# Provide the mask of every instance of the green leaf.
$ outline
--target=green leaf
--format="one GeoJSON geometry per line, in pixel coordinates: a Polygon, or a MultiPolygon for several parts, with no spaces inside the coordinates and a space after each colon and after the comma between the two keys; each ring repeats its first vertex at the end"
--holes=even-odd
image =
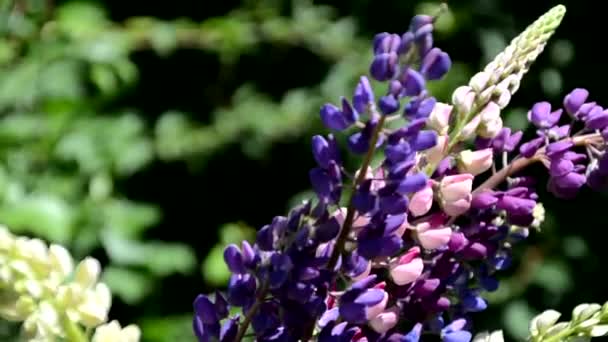
{"type": "Polygon", "coordinates": [[[550,260],[541,265],[536,271],[534,275],[533,282],[535,284],[550,291],[554,295],[562,294],[572,288],[572,281],[570,271],[567,265],[562,262],[550,260]]]}
{"type": "Polygon", "coordinates": [[[145,267],[157,276],[166,276],[173,273],[177,273],[188,274],[194,268],[196,259],[195,254],[189,246],[177,243],[170,243],[159,241],[141,241],[126,239],[111,231],[104,231],[102,234],[102,243],[112,261],[120,265],[139,266],[145,267]]]}
{"type": "Polygon", "coordinates": [[[225,286],[230,276],[230,272],[226,265],[224,261],[223,255],[224,247],[219,245],[213,247],[205,258],[202,265],[202,272],[205,282],[212,286],[217,287],[225,286]]]}
{"type": "Polygon", "coordinates": [[[115,267],[105,267],[102,279],[110,288],[113,294],[121,298],[126,304],[133,305],[140,303],[152,290],[153,279],[149,276],[139,271],[132,270],[127,268],[115,267]]]}
{"type": "Polygon", "coordinates": [[[60,198],[49,194],[33,194],[22,198],[18,201],[6,203],[0,207],[0,221],[7,225],[16,233],[28,232],[53,242],[64,244],[69,241],[71,237],[74,219],[72,209],[67,203],[60,198]]]}
{"type": "Polygon", "coordinates": [[[182,316],[169,316],[146,318],[139,324],[143,334],[142,341],[157,342],[172,342],[176,341],[185,342],[195,342],[196,338],[192,332],[192,316],[190,314],[182,316]]]}
{"type": "Polygon", "coordinates": [[[106,16],[105,12],[101,6],[92,2],[70,2],[61,6],[57,11],[57,23],[63,31],[74,36],[82,36],[99,32],[107,22],[105,16],[106,16]]]}
{"type": "Polygon", "coordinates": [[[525,340],[528,335],[529,323],[534,316],[534,314],[526,302],[522,301],[514,301],[507,305],[503,313],[503,322],[505,329],[510,335],[514,336],[516,340],[525,340]]]}

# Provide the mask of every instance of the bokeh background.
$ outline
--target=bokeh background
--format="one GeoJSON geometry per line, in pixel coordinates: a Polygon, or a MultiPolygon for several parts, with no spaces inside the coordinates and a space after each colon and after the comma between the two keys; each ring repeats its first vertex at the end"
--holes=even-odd
{"type": "MultiPolygon", "coordinates": [[[[322,131],[317,112],[322,103],[350,95],[359,75],[366,72],[371,54],[370,43],[375,32],[404,32],[414,13],[435,13],[438,2],[350,0],[330,1],[290,0],[226,0],[120,1],[0,0],[0,221],[13,231],[66,245],[78,258],[93,254],[106,266],[103,276],[115,295],[111,316],[125,323],[138,323],[144,331],[144,341],[193,341],[190,327],[191,303],[197,294],[223,288],[228,276],[222,260],[222,248],[228,243],[252,238],[257,229],[310,194],[307,173],[313,162],[308,145],[312,134],[322,131]]],[[[574,201],[556,201],[546,194],[542,170],[532,170],[540,175],[539,191],[546,204],[547,219],[541,232],[516,249],[517,258],[511,270],[503,274],[501,290],[488,295],[491,309],[477,316],[477,329],[504,328],[509,340],[522,340],[526,335],[530,317],[549,307],[568,313],[577,303],[608,301],[608,290],[603,274],[608,258],[606,196],[586,190],[574,201]]],[[[548,100],[557,105],[571,88],[585,86],[596,101],[608,104],[608,67],[601,37],[606,36],[605,15],[592,0],[563,1],[569,10],[562,25],[524,81],[505,114],[505,123],[517,129],[528,129],[524,114],[535,101],[548,100]]],[[[431,85],[436,97],[446,101],[455,87],[464,83],[534,19],[559,2],[550,0],[450,0],[450,9],[436,24],[436,41],[454,60],[454,68],[444,81],[431,85]]],[[[17,327],[4,322],[0,323],[0,341],[10,341],[17,327]]]]}

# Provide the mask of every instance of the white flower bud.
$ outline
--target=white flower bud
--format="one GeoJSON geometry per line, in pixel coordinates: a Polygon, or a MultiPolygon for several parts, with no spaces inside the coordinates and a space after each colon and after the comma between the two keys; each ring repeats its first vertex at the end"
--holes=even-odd
{"type": "Polygon", "coordinates": [[[554,310],[548,310],[533,318],[530,325],[530,330],[533,336],[539,335],[543,335],[550,328],[556,323],[562,314],[554,310]]]}
{"type": "Polygon", "coordinates": [[[458,156],[458,169],[463,173],[470,173],[474,175],[480,174],[488,170],[492,166],[493,162],[493,151],[490,147],[486,149],[480,150],[475,151],[467,150],[460,152],[458,156]]]}
{"type": "Polygon", "coordinates": [[[483,71],[479,72],[472,77],[469,83],[469,87],[470,86],[476,91],[474,92],[480,93],[487,85],[490,79],[491,75],[491,73],[483,71]]]}
{"type": "Polygon", "coordinates": [[[496,119],[491,121],[485,122],[478,126],[477,133],[480,137],[487,138],[493,138],[497,136],[500,132],[502,130],[503,124],[501,117],[496,119]]]}
{"type": "Polygon", "coordinates": [[[140,329],[136,326],[130,325],[122,329],[120,325],[117,321],[112,321],[112,322],[102,325],[96,328],[95,333],[91,341],[94,342],[136,342],[140,340],[141,334],[140,329]]]}
{"type": "Polygon", "coordinates": [[[74,265],[73,260],[70,254],[64,247],[59,245],[54,244],[49,247],[49,258],[51,265],[55,271],[59,272],[62,277],[66,277],[72,273],[74,265]]]}
{"type": "Polygon", "coordinates": [[[428,119],[427,125],[436,131],[439,135],[443,135],[447,133],[449,126],[450,117],[453,107],[453,106],[443,103],[435,103],[435,106],[428,119]]]}
{"type": "Polygon", "coordinates": [[[111,304],[111,294],[109,288],[103,283],[96,284],[95,290],[90,290],[86,292],[83,302],[78,308],[78,312],[84,325],[90,327],[96,326],[106,321],[108,312],[111,304]]]}
{"type": "Polygon", "coordinates": [[[86,288],[93,286],[97,281],[100,273],[101,267],[99,261],[91,257],[87,257],[79,263],[76,269],[75,277],[75,281],[82,286],[86,288]]]}
{"type": "Polygon", "coordinates": [[[477,133],[482,137],[487,138],[493,138],[499,133],[502,128],[502,120],[500,116],[501,111],[499,105],[493,102],[489,102],[479,114],[480,118],[480,124],[477,129],[477,133]]]}
{"type": "Polygon", "coordinates": [[[472,138],[480,123],[480,115],[478,114],[469,121],[463,128],[460,135],[462,139],[466,140],[467,139],[472,138]]]}
{"type": "Polygon", "coordinates": [[[476,94],[471,87],[467,86],[459,86],[454,92],[452,96],[452,101],[453,105],[457,108],[458,112],[462,115],[466,114],[470,112],[475,101],[476,94]]]}

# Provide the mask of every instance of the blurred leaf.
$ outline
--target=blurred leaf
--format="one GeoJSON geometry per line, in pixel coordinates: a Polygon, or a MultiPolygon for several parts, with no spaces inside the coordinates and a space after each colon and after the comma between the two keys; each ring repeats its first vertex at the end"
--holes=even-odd
{"type": "Polygon", "coordinates": [[[226,285],[230,276],[230,272],[227,267],[224,261],[223,254],[225,246],[219,245],[214,245],[211,249],[205,258],[202,265],[202,272],[205,282],[214,287],[221,287],[226,285]]]}
{"type": "Polygon", "coordinates": [[[142,341],[157,342],[172,342],[176,341],[185,342],[195,342],[196,338],[192,332],[192,318],[191,314],[181,316],[169,316],[146,318],[140,323],[140,327],[143,333],[142,341]]]}
{"type": "Polygon", "coordinates": [[[182,244],[148,240],[144,242],[133,240],[129,240],[121,237],[111,231],[104,231],[102,234],[102,242],[111,260],[117,264],[135,266],[142,266],[148,269],[154,274],[160,276],[164,276],[174,273],[178,273],[187,274],[192,271],[195,264],[195,257],[194,253],[190,247],[182,244]]]}
{"type": "Polygon", "coordinates": [[[514,108],[508,111],[507,111],[504,117],[504,127],[510,127],[513,131],[520,130],[525,131],[530,124],[527,118],[527,110],[520,108],[514,108]]]}
{"type": "Polygon", "coordinates": [[[62,5],[57,11],[57,19],[58,24],[63,31],[76,36],[80,36],[97,33],[106,24],[105,13],[104,9],[98,4],[89,1],[89,2],[82,1],[78,2],[73,1],[62,5]]]}
{"type": "Polygon", "coordinates": [[[102,280],[104,282],[109,286],[113,294],[118,296],[127,304],[134,305],[142,301],[152,290],[153,279],[141,272],[125,268],[114,267],[110,266],[105,268],[103,273],[102,280]]]}
{"type": "Polygon", "coordinates": [[[50,241],[63,244],[69,241],[72,231],[73,218],[70,206],[60,198],[47,194],[33,194],[27,196],[16,202],[6,203],[0,207],[0,221],[9,226],[16,232],[28,232],[44,238],[50,241]]]}
{"type": "Polygon", "coordinates": [[[105,217],[105,222],[107,222],[107,226],[117,234],[126,238],[138,238],[144,230],[152,226],[160,220],[160,210],[152,206],[133,202],[131,201],[115,199],[103,206],[102,211],[105,217]]]}
{"type": "Polygon", "coordinates": [[[562,77],[559,71],[555,69],[551,68],[547,68],[542,71],[540,77],[541,87],[542,85],[543,90],[547,95],[555,97],[561,93],[563,86],[562,77]]]}
{"type": "Polygon", "coordinates": [[[118,82],[116,76],[110,66],[98,63],[91,66],[90,76],[93,83],[104,93],[113,93],[117,90],[118,82]]]}
{"type": "Polygon", "coordinates": [[[571,289],[572,285],[573,285],[569,267],[561,261],[557,260],[547,260],[537,269],[534,275],[533,283],[551,292],[552,295],[560,295],[571,289]]]}
{"type": "Polygon", "coordinates": [[[550,44],[550,55],[553,62],[560,66],[565,66],[571,62],[574,57],[575,52],[574,47],[571,41],[561,39],[563,40],[557,40],[550,44]]]}
{"type": "Polygon", "coordinates": [[[579,236],[568,236],[563,239],[563,250],[567,257],[577,259],[585,257],[589,255],[589,249],[584,239],[579,236]]]}
{"type": "Polygon", "coordinates": [[[529,323],[535,314],[525,301],[515,301],[507,304],[502,317],[505,331],[512,335],[516,340],[521,341],[525,340],[529,334],[529,323]]]}

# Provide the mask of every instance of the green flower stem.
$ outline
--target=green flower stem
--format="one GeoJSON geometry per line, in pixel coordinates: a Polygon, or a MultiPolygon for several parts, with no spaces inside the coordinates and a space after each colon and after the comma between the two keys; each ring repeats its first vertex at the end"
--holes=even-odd
{"type": "Polygon", "coordinates": [[[71,320],[69,318],[65,312],[61,316],[61,323],[66,335],[67,341],[74,342],[88,342],[89,340],[79,326],[71,320]]]}
{"type": "Polygon", "coordinates": [[[236,336],[234,340],[236,342],[240,342],[244,337],[251,322],[253,317],[257,312],[261,306],[264,301],[267,294],[269,290],[269,280],[270,279],[266,278],[263,283],[257,295],[254,303],[246,313],[244,317],[243,321],[240,325],[236,336]]]}
{"type": "Polygon", "coordinates": [[[353,183],[350,196],[348,203],[347,212],[342,229],[341,229],[329,260],[327,268],[331,270],[335,267],[339,257],[342,253],[349,234],[351,230],[354,219],[355,210],[353,201],[357,188],[365,179],[367,171],[376,150],[376,145],[387,116],[381,115],[377,125],[374,130],[370,142],[370,147],[365,156],[356,179],[353,183]]]}

